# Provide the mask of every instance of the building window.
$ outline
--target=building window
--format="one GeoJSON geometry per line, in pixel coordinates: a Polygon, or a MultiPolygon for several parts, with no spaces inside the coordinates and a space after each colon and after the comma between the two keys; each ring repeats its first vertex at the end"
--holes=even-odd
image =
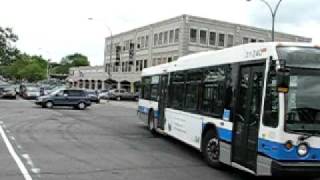
{"type": "Polygon", "coordinates": [[[190,42],[197,42],[197,29],[190,29],[190,42]]]}
{"type": "Polygon", "coordinates": [[[162,59],[161,58],[157,58],[157,65],[161,64],[162,59]]]}
{"type": "Polygon", "coordinates": [[[179,29],[175,29],[175,38],[174,42],[176,43],[179,42],[179,29]]]}
{"type": "Polygon", "coordinates": [[[166,32],[168,31],[164,32],[164,39],[163,44],[168,44],[168,32],[166,32]]]}
{"type": "Polygon", "coordinates": [[[250,42],[252,43],[256,43],[258,41],[255,39],[251,39],[250,42]]]}
{"type": "Polygon", "coordinates": [[[229,33],[227,43],[227,47],[229,47],[233,46],[234,40],[234,36],[230,34],[229,33]]]}
{"type": "Polygon", "coordinates": [[[259,42],[265,42],[265,41],[260,39],[259,42]]]}
{"type": "Polygon", "coordinates": [[[140,60],[139,66],[140,64],[139,69],[141,72],[143,69],[143,60],[140,60]]]}
{"type": "Polygon", "coordinates": [[[173,60],[176,61],[179,57],[180,56],[174,56],[173,60]]]}
{"type": "Polygon", "coordinates": [[[165,56],[162,61],[162,65],[163,64],[167,63],[167,58],[165,56]]]}
{"type": "Polygon", "coordinates": [[[139,36],[137,39],[137,49],[140,49],[141,45],[141,38],[139,36]]]}
{"type": "Polygon", "coordinates": [[[209,43],[210,45],[215,46],[216,46],[216,32],[210,32],[209,43]]]}
{"type": "Polygon", "coordinates": [[[225,34],[219,34],[219,40],[218,38],[219,42],[218,40],[218,46],[224,47],[225,45],[225,34]]]}
{"type": "Polygon", "coordinates": [[[149,42],[149,38],[148,34],[145,38],[145,48],[148,48],[149,42]]]}
{"type": "Polygon", "coordinates": [[[152,62],[152,66],[155,66],[156,64],[156,60],[157,62],[156,58],[153,58],[152,62]]]}
{"type": "Polygon", "coordinates": [[[242,43],[244,44],[248,44],[249,42],[249,38],[245,37],[243,37],[242,43]]]}
{"type": "Polygon", "coordinates": [[[161,31],[159,34],[158,45],[162,45],[163,35],[163,33],[161,31]]]}
{"type": "Polygon", "coordinates": [[[157,46],[158,42],[158,34],[154,34],[154,46],[157,46]]]}
{"type": "Polygon", "coordinates": [[[144,61],[144,68],[147,68],[148,67],[147,60],[146,58],[144,61]]]}
{"type": "Polygon", "coordinates": [[[200,30],[200,43],[203,44],[207,44],[207,31],[205,30],[200,30]]]}
{"type": "Polygon", "coordinates": [[[139,60],[136,60],[136,72],[140,71],[139,70],[139,60]]]}
{"type": "Polygon", "coordinates": [[[145,48],[145,37],[143,37],[145,36],[141,37],[141,48],[145,48]]]}
{"type": "Polygon", "coordinates": [[[168,63],[171,62],[172,62],[172,57],[168,57],[168,63]]]}
{"type": "Polygon", "coordinates": [[[174,37],[174,30],[170,30],[169,35],[169,43],[173,43],[174,37]]]}

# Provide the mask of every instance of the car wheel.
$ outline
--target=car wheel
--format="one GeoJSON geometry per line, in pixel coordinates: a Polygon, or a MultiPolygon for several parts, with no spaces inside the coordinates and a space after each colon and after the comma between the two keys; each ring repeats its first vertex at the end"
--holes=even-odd
{"type": "Polygon", "coordinates": [[[46,102],[45,106],[48,108],[53,108],[53,103],[51,101],[47,101],[49,102],[46,102]]]}
{"type": "Polygon", "coordinates": [[[87,107],[86,106],[84,102],[80,102],[78,105],[78,109],[83,110],[87,107]]]}
{"type": "Polygon", "coordinates": [[[135,97],[134,100],[137,101],[139,100],[139,97],[135,97]]]}
{"type": "Polygon", "coordinates": [[[216,168],[221,167],[221,163],[219,161],[220,151],[220,147],[219,140],[217,136],[215,131],[211,130],[207,131],[203,139],[202,144],[202,153],[205,160],[209,166],[214,167],[216,168]]]}

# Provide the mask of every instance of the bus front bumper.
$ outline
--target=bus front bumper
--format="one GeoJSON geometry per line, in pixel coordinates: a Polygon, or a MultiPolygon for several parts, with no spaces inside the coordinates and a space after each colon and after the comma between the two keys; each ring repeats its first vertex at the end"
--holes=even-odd
{"type": "Polygon", "coordinates": [[[288,162],[272,161],[272,165],[271,167],[272,171],[272,175],[290,175],[309,176],[319,176],[320,178],[320,162],[288,162]]]}

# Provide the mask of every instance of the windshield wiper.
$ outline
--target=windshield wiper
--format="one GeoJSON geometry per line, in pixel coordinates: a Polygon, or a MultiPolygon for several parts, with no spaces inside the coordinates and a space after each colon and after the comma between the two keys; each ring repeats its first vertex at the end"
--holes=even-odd
{"type": "Polygon", "coordinates": [[[310,134],[306,135],[302,135],[298,137],[299,142],[300,141],[304,141],[315,135],[316,134],[310,134]]]}

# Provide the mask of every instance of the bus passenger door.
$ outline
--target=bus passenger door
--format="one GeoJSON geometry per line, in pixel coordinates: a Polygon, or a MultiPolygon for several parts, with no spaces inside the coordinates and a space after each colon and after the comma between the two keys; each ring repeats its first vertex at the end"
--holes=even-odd
{"type": "Polygon", "coordinates": [[[264,77],[264,72],[265,68],[264,64],[258,64],[260,65],[242,66],[240,68],[240,72],[237,99],[237,103],[235,111],[235,116],[233,138],[233,147],[232,160],[236,163],[249,169],[255,172],[256,168],[257,146],[260,115],[262,97],[264,77]]]}
{"type": "Polygon", "coordinates": [[[158,104],[159,116],[159,128],[163,130],[164,129],[165,121],[165,117],[164,113],[167,101],[168,85],[168,75],[162,75],[160,78],[159,98],[158,104]]]}

